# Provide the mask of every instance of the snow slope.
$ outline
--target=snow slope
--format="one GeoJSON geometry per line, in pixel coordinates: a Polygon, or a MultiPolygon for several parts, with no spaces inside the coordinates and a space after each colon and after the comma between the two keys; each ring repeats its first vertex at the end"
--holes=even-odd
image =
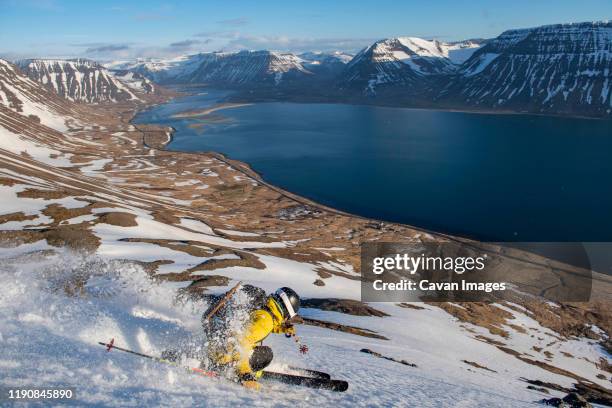
{"type": "Polygon", "coordinates": [[[23,116],[24,118],[33,117],[42,124],[57,131],[62,132],[68,129],[67,122],[76,122],[76,120],[69,115],[69,110],[58,97],[58,99],[48,98],[48,94],[39,88],[38,84],[17,72],[16,67],[4,60],[0,59],[0,105],[23,116]]]}
{"type": "Polygon", "coordinates": [[[36,143],[25,136],[14,133],[5,128],[0,127],[0,148],[14,153],[20,155],[24,153],[36,160],[44,163],[61,167],[69,167],[73,166],[69,159],[70,155],[36,143]]]}
{"type": "MultiPolygon", "coordinates": [[[[63,251],[47,258],[33,252],[51,248],[39,242],[17,250],[1,250],[0,255],[0,341],[3,351],[0,359],[3,375],[0,379],[0,386],[34,387],[43,383],[48,387],[76,387],[76,404],[158,406],[212,405],[217,406],[255,405],[260,406],[325,406],[352,407],[356,404],[435,407],[456,406],[522,407],[531,405],[540,395],[515,383],[505,384],[490,373],[473,373],[446,363],[460,348],[479,361],[501,357],[481,342],[466,340],[457,324],[441,311],[429,310],[424,313],[391,307],[382,310],[393,312],[393,316],[376,324],[376,318],[347,317],[341,314],[305,310],[304,315],[362,325],[371,322],[385,334],[393,331],[394,341],[373,340],[313,327],[299,327],[298,332],[311,351],[305,356],[298,354],[294,343],[278,335],[266,340],[275,350],[274,369],[284,369],[288,364],[325,370],[350,381],[349,390],[344,395],[265,382],[263,392],[250,391],[222,379],[204,378],[116,351],[108,353],[97,342],[115,338],[116,344],[146,353],[158,354],[165,348],[182,341],[197,341],[191,336],[199,330],[200,314],[207,305],[192,300],[176,301],[174,287],[170,284],[159,285],[152,282],[141,268],[134,264],[88,257],[63,251]],[[360,353],[362,346],[413,360],[424,368],[412,368],[360,353]],[[392,327],[400,327],[400,338],[392,327]]],[[[515,371],[518,364],[509,364],[505,369],[515,371]]]]}
{"type": "MultiPolygon", "coordinates": [[[[151,243],[125,240],[162,238],[182,242],[250,248],[257,245],[273,248],[290,243],[245,241],[235,242],[215,235],[215,231],[201,222],[182,218],[180,228],[152,219],[141,203],[110,195],[120,193],[111,189],[92,191],[88,197],[28,198],[17,195],[28,185],[50,188],[49,182],[30,176],[17,185],[2,187],[0,206],[3,213],[22,211],[33,220],[1,224],[1,230],[43,228],[53,221],[43,213],[48,206],[59,205],[68,209],[82,208],[97,197],[113,201],[113,208],[96,207],[90,216],[76,215],[64,221],[71,225],[95,221],[96,216],[109,211],[134,213],[137,226],[122,226],[99,223],[91,229],[102,241],[95,255],[83,254],[49,245],[43,240],[24,244],[4,242],[0,250],[0,343],[4,351],[0,356],[0,366],[3,370],[0,386],[69,386],[77,388],[78,404],[158,406],[195,405],[231,406],[248,404],[262,406],[323,405],[352,406],[356,404],[445,407],[462,406],[521,407],[543,397],[538,392],[526,389],[521,377],[571,386],[572,379],[529,365],[477,338],[480,334],[527,354],[533,345],[544,347],[559,337],[522,313],[512,310],[512,323],[526,332],[505,325],[509,338],[493,335],[484,328],[461,322],[437,307],[422,304],[423,309],[402,308],[394,304],[372,304],[389,317],[363,317],[303,308],[302,316],[369,329],[390,339],[378,340],[311,326],[298,326],[298,332],[311,351],[306,357],[299,354],[294,343],[281,336],[271,336],[265,343],[273,347],[276,356],[272,369],[284,369],[289,365],[325,370],[350,382],[349,391],[343,395],[266,383],[265,392],[253,392],[222,380],[203,378],[128,355],[106,352],[96,342],[115,338],[118,345],[153,354],[180,343],[199,343],[200,315],[207,306],[204,301],[178,295],[186,283],[153,281],[138,262],[170,258],[174,263],[159,268],[158,275],[183,270],[214,258],[197,256],[151,243]],[[358,352],[363,347],[418,364],[415,369],[358,352]],[[474,361],[496,371],[475,370],[461,361],[474,361]]],[[[290,284],[305,297],[319,296],[357,299],[359,295],[359,281],[333,276],[322,289],[312,285],[313,265],[268,255],[256,255],[267,266],[262,270],[239,266],[219,271],[230,278],[229,287],[239,280],[270,290],[290,284]]],[[[596,382],[595,371],[582,357],[596,362],[601,354],[599,346],[582,338],[555,345],[555,364],[568,368],[596,382]],[[573,360],[559,355],[561,351],[573,354],[573,360]]],[[[209,287],[213,293],[222,293],[227,287],[209,287]]]]}

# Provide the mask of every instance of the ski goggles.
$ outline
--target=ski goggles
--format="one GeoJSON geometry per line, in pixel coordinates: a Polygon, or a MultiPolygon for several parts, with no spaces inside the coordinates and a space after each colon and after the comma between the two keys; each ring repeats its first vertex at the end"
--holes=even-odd
{"type": "Polygon", "coordinates": [[[291,303],[289,298],[285,292],[281,290],[277,290],[275,294],[281,299],[289,315],[289,319],[296,315],[296,313],[291,303]]]}

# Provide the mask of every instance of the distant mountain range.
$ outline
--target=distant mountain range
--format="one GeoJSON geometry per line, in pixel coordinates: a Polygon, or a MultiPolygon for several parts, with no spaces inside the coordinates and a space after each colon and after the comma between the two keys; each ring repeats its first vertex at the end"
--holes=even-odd
{"type": "Polygon", "coordinates": [[[612,116],[612,22],[591,22],[586,23],[552,25],[528,29],[510,30],[493,39],[478,39],[449,43],[412,37],[402,37],[380,40],[362,50],[354,56],[343,53],[309,53],[297,54],[266,51],[214,52],[183,56],[171,59],[146,59],[108,63],[103,67],[95,63],[78,60],[68,62],[41,60],[19,62],[19,66],[33,79],[53,87],[59,94],[77,101],[94,102],[128,100],[134,86],[151,93],[154,86],[149,81],[160,84],[206,84],[212,87],[235,89],[239,91],[234,98],[251,100],[294,100],[359,103],[449,109],[484,110],[599,116],[612,116]]]}
{"type": "Polygon", "coordinates": [[[352,55],[340,52],[330,53],[309,52],[297,55],[290,53],[282,53],[262,50],[257,51],[221,52],[203,53],[170,59],[143,59],[135,61],[122,61],[106,64],[106,68],[115,71],[128,71],[138,73],[160,84],[174,84],[207,83],[217,86],[238,87],[261,87],[267,85],[276,86],[285,85],[289,82],[309,79],[322,80],[328,80],[334,78],[341,73],[347,63],[352,59],[352,55]]]}

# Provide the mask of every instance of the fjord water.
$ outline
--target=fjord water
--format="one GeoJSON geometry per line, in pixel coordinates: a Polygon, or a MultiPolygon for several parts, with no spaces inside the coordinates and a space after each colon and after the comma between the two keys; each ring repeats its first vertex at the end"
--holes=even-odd
{"type": "Polygon", "coordinates": [[[168,149],[183,151],[217,151],[250,164],[268,182],[326,205],[360,215],[483,240],[514,241],[612,241],[612,121],[525,115],[481,114],[333,104],[262,103],[218,111],[208,117],[175,119],[170,116],[176,113],[210,106],[227,94],[220,91],[205,90],[187,97],[182,97],[139,114],[135,121],[141,123],[158,123],[174,127],[176,132],[168,149]]]}

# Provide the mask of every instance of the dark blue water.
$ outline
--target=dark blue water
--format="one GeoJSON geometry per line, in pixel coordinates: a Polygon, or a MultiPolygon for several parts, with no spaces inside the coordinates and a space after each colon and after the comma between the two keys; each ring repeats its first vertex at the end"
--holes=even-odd
{"type": "Polygon", "coordinates": [[[363,216],[409,224],[432,230],[467,236],[483,240],[516,241],[612,241],[612,121],[520,115],[491,115],[365,106],[322,104],[264,103],[216,112],[203,127],[191,128],[190,124],[203,124],[202,119],[172,119],[174,113],[201,108],[213,103],[225,94],[216,90],[208,93],[182,98],[141,113],[135,120],[140,123],[161,123],[177,129],[169,149],[188,151],[220,151],[233,158],[247,162],[268,181],[285,189],[327,205],[363,216]]]}

